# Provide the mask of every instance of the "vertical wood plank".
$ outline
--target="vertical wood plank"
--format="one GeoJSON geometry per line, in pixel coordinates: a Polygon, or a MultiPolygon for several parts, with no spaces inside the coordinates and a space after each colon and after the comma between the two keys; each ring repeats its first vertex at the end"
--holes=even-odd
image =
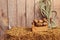
{"type": "Polygon", "coordinates": [[[1,0],[1,11],[4,17],[7,18],[7,0],[1,0]]]}
{"type": "Polygon", "coordinates": [[[17,0],[17,11],[18,9],[17,14],[18,26],[25,26],[25,1],[27,0],[17,0]]]}
{"type": "Polygon", "coordinates": [[[9,20],[7,19],[7,0],[0,0],[0,16],[1,18],[0,19],[2,18],[1,22],[2,20],[3,26],[5,26],[5,27],[1,27],[4,28],[6,30],[7,29],[8,23],[6,22],[6,20],[9,20]],[[6,26],[4,25],[4,22],[7,24],[6,26]],[[3,22],[3,21],[5,21],[3,22]],[[6,19],[6,20],[5,19],[6,19]]]}
{"type": "Polygon", "coordinates": [[[59,18],[56,19],[58,23],[56,24],[60,26],[60,0],[53,0],[54,2],[54,10],[58,11],[57,12],[57,17],[59,18]]]}
{"type": "Polygon", "coordinates": [[[1,0],[0,1],[0,18],[2,13],[1,12],[1,0]]]}
{"type": "Polygon", "coordinates": [[[35,0],[35,19],[40,19],[39,14],[40,14],[39,11],[39,0],[35,0]]]}
{"type": "Polygon", "coordinates": [[[26,12],[27,16],[27,26],[29,27],[33,26],[31,24],[34,18],[34,0],[27,0],[27,8],[26,6],[27,10],[27,14],[26,12]]]}
{"type": "Polygon", "coordinates": [[[5,38],[4,33],[5,35],[4,31],[6,31],[8,27],[8,26],[4,24],[8,24],[7,21],[6,22],[7,18],[7,0],[0,0],[0,40],[4,40],[4,36],[5,38]],[[5,19],[6,19],[6,20],[5,20],[5,19]]]}
{"type": "Polygon", "coordinates": [[[16,18],[16,0],[8,0],[8,10],[9,22],[10,26],[16,26],[17,23],[15,22],[17,21],[16,18]]]}

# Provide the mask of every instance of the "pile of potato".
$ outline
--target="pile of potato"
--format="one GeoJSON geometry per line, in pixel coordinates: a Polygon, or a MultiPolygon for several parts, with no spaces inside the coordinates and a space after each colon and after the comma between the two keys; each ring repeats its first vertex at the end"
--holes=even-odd
{"type": "Polygon", "coordinates": [[[48,25],[47,20],[46,18],[42,18],[44,19],[36,20],[38,19],[33,20],[33,23],[32,24],[37,27],[46,26],[48,25]]]}

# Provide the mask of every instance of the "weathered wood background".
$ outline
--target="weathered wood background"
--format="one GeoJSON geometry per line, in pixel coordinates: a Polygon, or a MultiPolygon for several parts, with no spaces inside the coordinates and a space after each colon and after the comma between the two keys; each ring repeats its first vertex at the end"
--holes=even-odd
{"type": "MultiPolygon", "coordinates": [[[[38,7],[38,1],[40,0],[0,0],[0,16],[3,15],[4,15],[5,18],[8,18],[10,26],[24,26],[31,27],[31,24],[34,18],[38,18],[38,11],[37,13],[38,7]]],[[[60,25],[60,21],[59,23],[60,17],[60,0],[53,0],[52,5],[52,9],[57,11],[57,16],[58,16],[57,20],[59,25],[60,25]]]]}

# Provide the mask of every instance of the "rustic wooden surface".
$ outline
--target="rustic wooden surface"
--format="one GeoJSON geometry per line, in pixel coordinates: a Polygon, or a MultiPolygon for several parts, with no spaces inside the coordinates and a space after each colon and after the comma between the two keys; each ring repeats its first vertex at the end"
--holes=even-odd
{"type": "Polygon", "coordinates": [[[25,0],[21,1],[23,0],[18,0],[17,3],[16,7],[17,5],[17,25],[20,26],[25,26],[25,17],[26,19],[25,14],[25,0]]]}
{"type": "Polygon", "coordinates": [[[8,12],[9,20],[9,24],[12,26],[16,26],[17,23],[15,22],[17,21],[16,18],[16,0],[8,0],[8,12]]]}
{"type": "MultiPolygon", "coordinates": [[[[39,0],[0,0],[0,16],[1,16],[3,12],[4,18],[8,18],[9,20],[10,27],[11,26],[26,26],[31,27],[31,24],[34,18],[35,18],[39,19],[39,15],[38,12],[39,14],[38,9],[38,4],[39,0]]],[[[57,24],[60,25],[59,19],[60,21],[60,15],[59,17],[60,13],[60,7],[59,0],[53,0],[52,5],[52,9],[57,11],[57,17],[59,18],[55,19],[58,21],[57,24]]]]}

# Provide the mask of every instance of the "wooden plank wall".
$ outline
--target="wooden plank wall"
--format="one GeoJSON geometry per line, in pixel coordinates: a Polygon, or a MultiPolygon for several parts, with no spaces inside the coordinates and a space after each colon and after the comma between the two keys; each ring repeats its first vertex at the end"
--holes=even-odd
{"type": "Polygon", "coordinates": [[[17,8],[17,26],[25,26],[25,17],[26,19],[25,14],[25,0],[21,1],[23,0],[17,0],[17,6],[16,4],[17,8]]]}
{"type": "Polygon", "coordinates": [[[3,13],[4,17],[7,17],[7,0],[0,0],[0,6],[1,14],[0,12],[1,16],[3,13]]]}
{"type": "MultiPolygon", "coordinates": [[[[5,21],[6,23],[7,24],[7,21],[6,21],[8,17],[7,17],[7,0],[0,0],[0,24],[1,22],[3,23],[2,21],[5,21]],[[6,20],[3,20],[6,19],[6,20]],[[2,19],[1,19],[2,18],[2,19]]],[[[2,27],[4,29],[4,28],[7,29],[7,27],[2,27]]],[[[1,25],[4,25],[5,26],[4,24],[2,24],[0,25],[1,26],[1,25]]],[[[7,25],[6,25],[7,26],[7,25]]]]}
{"type": "Polygon", "coordinates": [[[4,31],[8,29],[7,26],[8,26],[7,20],[6,22],[7,18],[9,18],[7,17],[7,0],[0,0],[0,40],[4,40],[4,31]],[[5,24],[6,23],[6,24],[5,24]],[[7,24],[7,25],[6,25],[7,24]]]}
{"type": "Polygon", "coordinates": [[[34,1],[36,0],[8,0],[8,8],[9,20],[9,24],[12,26],[21,26],[25,27],[26,26],[31,27],[31,24],[34,18],[34,1]]]}
{"type": "Polygon", "coordinates": [[[58,11],[57,12],[57,20],[56,18],[57,22],[57,26],[58,24],[60,27],[60,0],[56,0],[52,1],[54,2],[54,10],[58,11]]]}
{"type": "Polygon", "coordinates": [[[17,21],[16,18],[16,0],[7,0],[8,2],[8,10],[9,22],[10,26],[16,26],[17,23],[15,22],[17,21]]]}
{"type": "Polygon", "coordinates": [[[26,7],[27,12],[26,10],[27,22],[27,26],[31,26],[31,24],[34,18],[34,0],[27,0],[26,5],[27,9],[26,7]]]}
{"type": "MultiPolygon", "coordinates": [[[[31,27],[31,24],[34,18],[38,18],[38,12],[37,14],[38,6],[38,1],[40,0],[0,0],[0,9],[2,9],[4,13],[5,17],[9,17],[9,22],[10,26],[23,26],[26,27],[24,26],[31,27]]],[[[60,5],[59,0],[55,0],[53,1],[54,5],[54,7],[53,7],[55,11],[56,9],[58,17],[60,20],[60,15],[59,17],[60,13],[60,5]]],[[[0,14],[1,16],[1,12],[0,10],[0,14]]],[[[60,24],[60,23],[59,22],[59,24],[60,24]]]]}

